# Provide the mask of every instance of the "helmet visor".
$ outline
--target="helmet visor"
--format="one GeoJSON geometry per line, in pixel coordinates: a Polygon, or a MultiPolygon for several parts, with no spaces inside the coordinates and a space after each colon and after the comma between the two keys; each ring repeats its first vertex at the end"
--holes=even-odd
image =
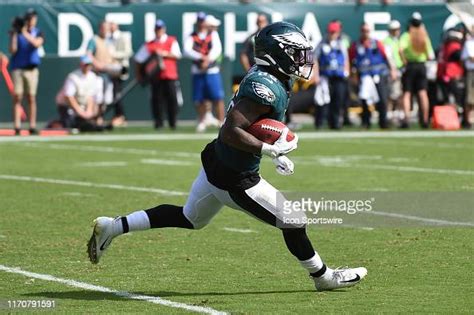
{"type": "Polygon", "coordinates": [[[298,71],[295,71],[295,75],[302,78],[308,80],[311,75],[312,70],[314,62],[313,60],[314,55],[311,47],[303,49],[299,49],[291,48],[287,50],[287,54],[292,58],[298,71]]]}

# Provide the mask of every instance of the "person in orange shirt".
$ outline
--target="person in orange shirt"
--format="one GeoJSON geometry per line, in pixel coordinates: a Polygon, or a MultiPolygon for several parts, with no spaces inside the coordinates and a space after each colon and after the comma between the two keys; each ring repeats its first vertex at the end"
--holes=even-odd
{"type": "Polygon", "coordinates": [[[150,59],[155,56],[160,60],[159,64],[160,70],[150,78],[151,88],[151,106],[154,122],[154,126],[157,130],[163,127],[163,116],[162,112],[166,108],[167,115],[169,126],[172,130],[176,128],[177,115],[179,106],[182,105],[182,98],[178,78],[177,60],[181,59],[181,51],[175,36],[168,35],[166,32],[166,25],[164,21],[160,19],[155,22],[155,39],[142,45],[136,54],[134,58],[137,64],[137,80],[142,83],[145,79],[145,66],[150,59]]]}

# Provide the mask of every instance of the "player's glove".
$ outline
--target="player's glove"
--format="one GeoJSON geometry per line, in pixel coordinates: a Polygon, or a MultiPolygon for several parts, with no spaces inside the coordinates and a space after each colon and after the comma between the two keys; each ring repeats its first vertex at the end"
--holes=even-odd
{"type": "Polygon", "coordinates": [[[288,176],[288,175],[292,175],[294,172],[294,164],[288,157],[284,156],[278,156],[272,160],[276,167],[276,171],[281,175],[288,176]]]}
{"type": "Polygon", "coordinates": [[[275,158],[282,155],[285,155],[292,151],[296,149],[297,147],[298,138],[296,134],[294,139],[290,141],[286,140],[289,130],[288,128],[284,128],[278,140],[273,144],[263,143],[261,151],[262,154],[275,158]]]}

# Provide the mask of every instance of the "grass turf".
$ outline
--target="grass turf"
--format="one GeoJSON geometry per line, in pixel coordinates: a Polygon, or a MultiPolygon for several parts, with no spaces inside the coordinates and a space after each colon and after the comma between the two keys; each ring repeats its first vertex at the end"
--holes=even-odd
{"type": "MultiPolygon", "coordinates": [[[[472,240],[474,235],[472,228],[436,227],[421,224],[406,226],[396,223],[391,227],[374,226],[372,230],[346,227],[311,227],[308,234],[328,265],[366,266],[369,271],[368,277],[357,287],[333,292],[315,293],[313,283],[286,249],[279,231],[235,210],[224,208],[205,229],[198,231],[167,229],[136,233],[116,239],[101,263],[97,266],[89,264],[85,251],[85,245],[90,233],[91,220],[100,215],[114,216],[164,203],[184,204],[186,198],[153,193],[58,184],[7,180],[0,178],[0,265],[81,281],[118,290],[161,297],[172,301],[204,306],[233,313],[256,313],[389,312],[470,313],[473,308],[472,240]],[[236,233],[224,228],[249,229],[251,233],[236,233]]],[[[336,192],[373,191],[473,191],[474,146],[472,137],[460,138],[394,139],[389,137],[378,139],[351,139],[301,140],[298,150],[291,155],[296,162],[296,174],[290,178],[278,176],[268,161],[263,162],[262,173],[274,186],[287,191],[332,191],[336,192]],[[370,169],[374,165],[394,167],[370,169]],[[450,169],[465,172],[449,174],[450,169]]],[[[157,188],[187,192],[200,167],[197,156],[206,141],[173,141],[0,143],[0,174],[157,188]],[[185,165],[164,165],[162,160],[180,162],[185,165]],[[116,152],[100,152],[96,148],[114,148],[116,152]]],[[[55,299],[56,311],[85,313],[128,312],[185,313],[183,310],[118,297],[111,294],[89,291],[0,271],[0,300],[23,299],[55,299]]],[[[430,213],[430,209],[422,209],[423,217],[450,220],[450,214],[430,213]]],[[[473,222],[473,214],[469,212],[457,217],[457,221],[473,222]]]]}

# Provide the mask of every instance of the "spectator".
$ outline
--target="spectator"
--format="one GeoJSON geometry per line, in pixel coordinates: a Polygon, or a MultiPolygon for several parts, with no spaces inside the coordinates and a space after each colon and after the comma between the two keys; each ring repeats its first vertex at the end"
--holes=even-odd
{"type": "Polygon", "coordinates": [[[166,34],[166,25],[164,21],[159,19],[155,25],[155,39],[144,44],[136,54],[134,58],[137,64],[137,78],[139,82],[143,82],[145,78],[145,66],[151,57],[156,57],[160,60],[159,64],[160,70],[150,78],[151,86],[151,108],[154,121],[154,125],[156,129],[162,128],[163,124],[163,120],[162,113],[165,106],[166,108],[168,121],[170,129],[175,129],[179,102],[183,103],[181,98],[179,101],[177,97],[181,95],[178,78],[177,60],[181,58],[181,52],[176,37],[166,34]]]}
{"type": "MultiPolygon", "coordinates": [[[[221,123],[221,121],[220,120],[215,118],[214,114],[212,112],[211,105],[207,99],[206,102],[206,110],[205,119],[206,125],[220,127],[221,123]]],[[[205,22],[208,28],[209,32],[218,32],[218,29],[221,24],[220,20],[219,20],[212,15],[207,15],[205,19],[205,22]]],[[[222,51],[221,54],[217,57],[216,62],[216,63],[219,67],[222,62],[223,58],[223,56],[222,51]]],[[[222,102],[222,107],[224,107],[224,105],[222,102]]]]}
{"type": "Polygon", "coordinates": [[[391,62],[396,68],[396,76],[390,80],[389,86],[388,115],[392,109],[394,113],[401,105],[402,88],[401,81],[401,75],[403,66],[403,62],[400,53],[400,47],[399,43],[400,31],[401,27],[400,22],[396,20],[392,20],[389,24],[388,28],[389,32],[389,36],[384,39],[383,43],[384,43],[388,58],[390,58],[391,62]]]}
{"type": "Polygon", "coordinates": [[[104,20],[99,23],[99,29],[98,34],[93,37],[88,43],[87,48],[87,53],[93,61],[93,70],[103,79],[103,95],[102,104],[99,104],[101,113],[105,112],[105,107],[113,103],[113,87],[112,78],[116,78],[123,74],[121,65],[117,62],[114,59],[107,43],[107,40],[110,36],[110,24],[104,20]]]}
{"type": "Polygon", "coordinates": [[[222,45],[218,33],[209,29],[209,25],[206,22],[206,15],[203,11],[198,14],[196,26],[198,28],[186,39],[184,49],[186,56],[192,59],[193,63],[191,71],[193,76],[193,101],[196,106],[198,114],[198,120],[197,131],[201,132],[205,131],[206,127],[211,124],[219,125],[223,122],[224,116],[224,92],[219,67],[216,61],[220,56],[222,52],[222,45]],[[208,120],[208,115],[206,100],[212,101],[215,109],[217,119],[208,120]]]}
{"type": "Polygon", "coordinates": [[[36,125],[37,107],[36,96],[39,78],[39,71],[40,59],[39,48],[43,45],[44,41],[43,33],[36,27],[38,19],[36,11],[30,8],[25,15],[23,20],[17,18],[14,26],[10,33],[9,49],[11,54],[11,61],[12,77],[14,86],[13,107],[14,124],[15,134],[19,136],[21,125],[21,113],[22,111],[21,104],[25,93],[29,107],[29,120],[30,134],[37,134],[36,125]]]}
{"type": "Polygon", "coordinates": [[[386,117],[386,110],[388,95],[388,82],[390,73],[395,74],[387,57],[383,44],[379,41],[371,38],[371,30],[369,24],[363,23],[360,29],[360,39],[352,43],[349,54],[352,65],[353,71],[358,74],[359,90],[359,97],[361,101],[363,109],[362,118],[362,126],[366,128],[370,128],[371,122],[371,114],[368,107],[369,104],[375,104],[379,115],[379,127],[383,129],[388,128],[386,117]]]}
{"type": "MultiPolygon", "coordinates": [[[[350,97],[351,90],[356,90],[356,87],[352,86],[351,86],[350,82],[348,82],[346,91],[345,98],[342,105],[343,111],[343,125],[346,126],[351,126],[353,125],[349,117],[350,97]]],[[[340,32],[339,39],[341,40],[342,44],[345,49],[347,54],[351,44],[351,39],[349,35],[343,31],[343,26],[342,21],[338,19],[335,19],[330,22],[333,22],[338,23],[340,26],[340,32]]]]}
{"type": "Polygon", "coordinates": [[[99,79],[92,70],[93,60],[87,55],[80,58],[80,64],[79,68],[70,73],[67,77],[62,88],[58,93],[56,97],[56,101],[61,123],[65,128],[76,128],[82,131],[100,131],[104,128],[96,123],[96,118],[99,111],[96,101],[101,98],[102,91],[96,87],[99,79]]]}
{"type": "Polygon", "coordinates": [[[253,33],[244,41],[240,54],[240,61],[246,73],[255,63],[254,56],[254,46],[255,44],[254,39],[257,33],[263,28],[268,25],[268,20],[265,14],[259,13],[256,21],[257,27],[257,31],[253,33]]]}
{"type": "Polygon", "coordinates": [[[405,65],[405,71],[402,76],[403,94],[403,104],[405,116],[400,128],[409,128],[409,122],[412,94],[418,95],[418,101],[421,112],[421,118],[420,125],[424,128],[428,128],[429,124],[429,101],[427,91],[427,75],[425,63],[429,60],[434,58],[434,53],[429,36],[423,24],[421,14],[417,12],[414,12],[409,22],[408,31],[403,34],[400,39],[400,52],[405,65]]]}
{"type": "Polygon", "coordinates": [[[438,58],[437,81],[441,91],[443,104],[451,103],[451,96],[453,96],[455,102],[458,106],[463,107],[464,101],[464,67],[461,58],[462,47],[464,39],[464,35],[462,32],[455,29],[450,29],[444,34],[444,38],[439,51],[438,58]]]}
{"type": "MultiPolygon", "coordinates": [[[[128,34],[121,32],[117,23],[112,22],[110,25],[109,49],[114,60],[120,64],[122,68],[122,73],[118,76],[112,77],[113,91],[114,100],[122,92],[123,84],[129,77],[129,59],[133,54],[131,38],[128,34]]],[[[125,114],[122,102],[118,101],[115,105],[115,111],[114,116],[112,119],[112,125],[117,126],[122,126],[126,125],[126,121],[125,114]]]]}
{"type": "Polygon", "coordinates": [[[466,90],[465,103],[463,115],[463,121],[462,126],[467,129],[471,128],[471,124],[469,120],[470,113],[474,105],[474,22],[471,26],[471,30],[470,35],[467,40],[466,40],[462,51],[461,58],[463,60],[466,73],[466,90]]]}
{"type": "Polygon", "coordinates": [[[317,128],[321,128],[326,112],[326,106],[329,104],[328,124],[331,129],[340,129],[341,108],[342,110],[346,99],[347,89],[347,79],[349,72],[349,62],[346,48],[340,35],[341,29],[340,23],[332,21],[328,24],[327,31],[327,35],[320,43],[315,50],[314,79],[317,86],[316,91],[320,96],[316,98],[318,104],[316,115],[315,124],[317,128]]]}

